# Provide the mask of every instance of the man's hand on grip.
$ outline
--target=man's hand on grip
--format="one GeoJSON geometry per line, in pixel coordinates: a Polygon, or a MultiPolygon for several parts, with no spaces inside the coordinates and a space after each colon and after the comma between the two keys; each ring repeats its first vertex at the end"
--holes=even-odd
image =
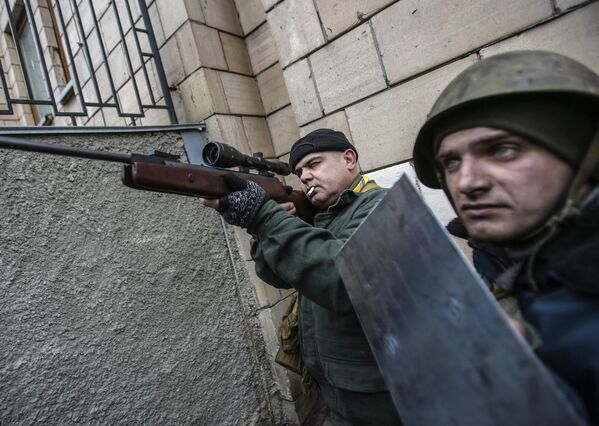
{"type": "Polygon", "coordinates": [[[294,203],[292,202],[287,202],[283,203],[279,203],[279,206],[289,213],[290,214],[295,215],[296,213],[296,208],[294,203]]]}
{"type": "Polygon", "coordinates": [[[247,227],[251,222],[260,208],[269,198],[268,194],[260,186],[253,182],[242,179],[232,173],[228,173],[224,177],[227,186],[234,191],[220,198],[216,204],[213,200],[204,200],[204,205],[215,208],[221,214],[225,221],[230,224],[242,227],[247,227]]]}

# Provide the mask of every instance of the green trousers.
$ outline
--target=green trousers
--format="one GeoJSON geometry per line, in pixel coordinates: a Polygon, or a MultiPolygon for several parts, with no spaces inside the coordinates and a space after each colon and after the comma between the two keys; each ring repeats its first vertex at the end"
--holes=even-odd
{"type": "Polygon", "coordinates": [[[355,392],[331,386],[326,381],[322,381],[319,385],[322,398],[330,410],[331,420],[335,426],[355,426],[359,425],[388,426],[400,426],[402,423],[388,391],[382,392],[369,393],[355,392]]]}

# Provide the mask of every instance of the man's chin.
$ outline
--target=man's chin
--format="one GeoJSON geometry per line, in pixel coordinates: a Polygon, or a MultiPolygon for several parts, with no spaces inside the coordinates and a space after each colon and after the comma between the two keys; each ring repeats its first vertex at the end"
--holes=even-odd
{"type": "Polygon", "coordinates": [[[518,239],[519,234],[513,231],[513,230],[481,223],[471,224],[466,223],[465,226],[471,238],[477,241],[497,245],[507,245],[518,239]]]}
{"type": "Polygon", "coordinates": [[[309,201],[313,206],[320,210],[322,210],[327,207],[328,207],[325,203],[320,200],[315,200],[313,199],[309,201]]]}
{"type": "Polygon", "coordinates": [[[333,204],[329,199],[324,199],[320,197],[319,198],[319,194],[316,194],[313,198],[309,199],[310,203],[318,209],[323,210],[333,204]]]}

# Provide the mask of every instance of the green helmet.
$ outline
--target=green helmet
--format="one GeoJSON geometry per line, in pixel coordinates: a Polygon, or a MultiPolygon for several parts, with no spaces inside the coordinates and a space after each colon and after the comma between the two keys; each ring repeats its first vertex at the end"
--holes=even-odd
{"type": "MultiPolygon", "coordinates": [[[[479,126],[494,127],[513,132],[547,149],[574,167],[580,165],[597,129],[599,114],[599,76],[582,64],[562,55],[541,51],[514,51],[484,59],[465,70],[448,85],[436,101],[417,137],[413,153],[414,167],[418,177],[427,187],[442,188],[436,165],[435,156],[442,139],[449,134],[459,130],[479,126]]],[[[598,176],[596,164],[594,177],[598,176]]]]}

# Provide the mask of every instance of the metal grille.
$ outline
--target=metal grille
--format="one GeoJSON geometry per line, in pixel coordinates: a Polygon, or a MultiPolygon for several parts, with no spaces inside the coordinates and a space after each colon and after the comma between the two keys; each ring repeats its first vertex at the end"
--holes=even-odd
{"type": "Polygon", "coordinates": [[[144,112],[151,109],[162,109],[167,111],[171,124],[176,124],[177,120],[145,0],[51,0],[47,5],[59,46],[70,80],[62,86],[56,77],[51,78],[51,69],[56,65],[48,62],[48,38],[41,39],[45,28],[40,28],[40,11],[34,14],[33,3],[39,8],[40,0],[4,0],[3,16],[12,37],[27,94],[11,95],[5,76],[5,57],[0,63],[0,74],[3,96],[1,114],[13,114],[13,104],[23,104],[50,107],[54,116],[70,117],[72,125],[77,125],[76,117],[88,117],[99,108],[113,108],[120,117],[131,118],[131,125],[136,125],[136,119],[145,116],[144,112]],[[18,28],[19,14],[31,27],[40,72],[31,76],[18,28]],[[42,78],[47,97],[35,95],[33,81],[42,78]],[[64,95],[75,95],[68,101],[69,107],[65,109],[64,95]],[[106,31],[110,24],[116,31],[106,31]]]}

